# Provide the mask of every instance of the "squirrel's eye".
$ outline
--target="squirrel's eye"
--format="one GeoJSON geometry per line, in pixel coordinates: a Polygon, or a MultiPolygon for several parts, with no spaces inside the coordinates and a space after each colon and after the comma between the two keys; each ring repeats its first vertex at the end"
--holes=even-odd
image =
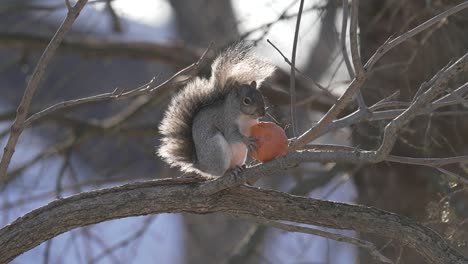
{"type": "Polygon", "coordinates": [[[247,97],[245,97],[243,101],[244,104],[246,105],[250,105],[252,102],[251,98],[247,97]]]}

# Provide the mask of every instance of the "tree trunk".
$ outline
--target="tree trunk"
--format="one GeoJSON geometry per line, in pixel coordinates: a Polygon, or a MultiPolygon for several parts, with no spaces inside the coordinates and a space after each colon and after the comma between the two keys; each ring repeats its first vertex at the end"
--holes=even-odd
{"type": "Polygon", "coordinates": [[[219,1],[215,0],[191,0],[187,1],[175,0],[171,0],[170,2],[175,12],[178,31],[181,38],[189,44],[197,46],[205,47],[213,41],[216,47],[221,47],[230,42],[237,40],[239,33],[237,29],[237,24],[232,5],[230,1],[226,0],[219,1]]]}

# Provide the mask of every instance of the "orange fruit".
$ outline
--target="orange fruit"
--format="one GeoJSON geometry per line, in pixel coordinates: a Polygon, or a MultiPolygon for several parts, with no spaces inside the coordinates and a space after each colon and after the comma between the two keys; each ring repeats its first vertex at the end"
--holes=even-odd
{"type": "Polygon", "coordinates": [[[263,162],[271,160],[283,155],[285,155],[288,151],[288,139],[283,129],[274,123],[270,122],[260,122],[255,125],[251,127],[250,134],[256,141],[256,147],[255,151],[249,151],[250,155],[255,159],[263,162]]]}

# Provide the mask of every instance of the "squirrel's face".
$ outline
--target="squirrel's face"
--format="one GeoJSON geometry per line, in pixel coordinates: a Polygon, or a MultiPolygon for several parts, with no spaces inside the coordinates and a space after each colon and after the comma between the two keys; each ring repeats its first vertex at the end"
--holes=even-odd
{"type": "Polygon", "coordinates": [[[237,97],[240,103],[240,109],[242,113],[256,119],[265,116],[265,105],[263,97],[261,93],[257,89],[257,85],[255,81],[250,84],[246,84],[240,85],[236,88],[237,93],[237,97]]]}

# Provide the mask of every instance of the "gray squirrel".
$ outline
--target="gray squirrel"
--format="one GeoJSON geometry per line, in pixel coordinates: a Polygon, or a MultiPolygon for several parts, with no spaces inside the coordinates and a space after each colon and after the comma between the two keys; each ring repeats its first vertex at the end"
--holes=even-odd
{"type": "Polygon", "coordinates": [[[228,173],[237,174],[245,163],[248,149],[255,148],[255,142],[250,136],[250,127],[257,123],[259,118],[265,115],[265,106],[263,97],[258,88],[264,80],[274,73],[275,67],[264,59],[254,55],[250,48],[241,43],[227,49],[216,58],[212,65],[212,73],[209,79],[197,78],[190,82],[172,99],[159,127],[160,132],[163,136],[157,154],[172,167],[176,166],[185,172],[193,172],[215,176],[222,176],[228,173]]]}

